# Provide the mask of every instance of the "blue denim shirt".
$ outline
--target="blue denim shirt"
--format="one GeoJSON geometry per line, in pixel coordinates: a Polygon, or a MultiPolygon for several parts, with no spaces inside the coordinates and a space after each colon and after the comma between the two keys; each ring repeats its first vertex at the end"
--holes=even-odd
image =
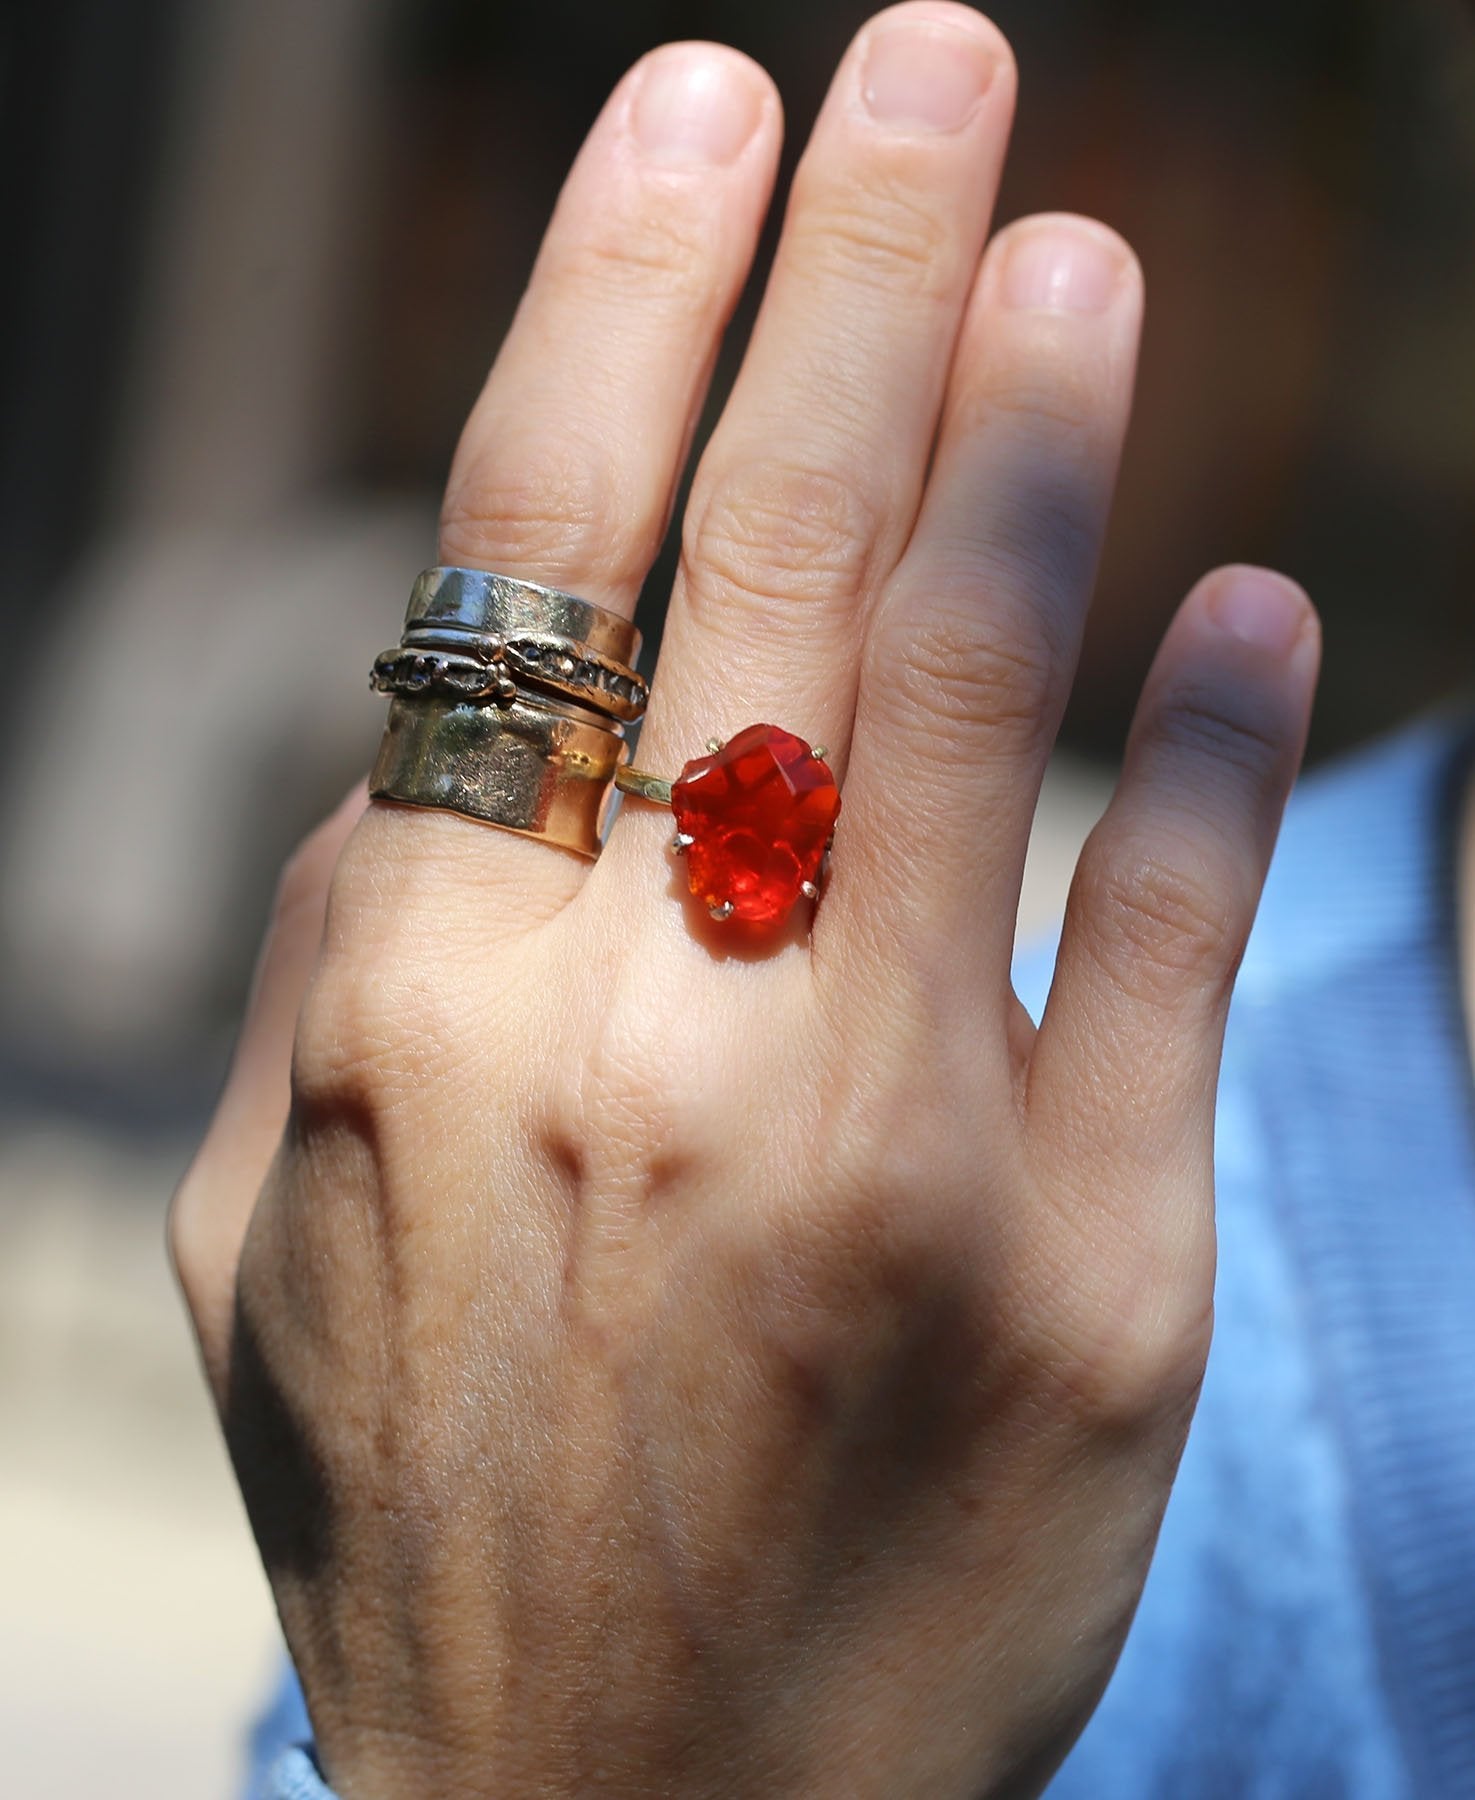
{"type": "MultiPolygon", "coordinates": [[[[1214,1346],[1199,1407],[1138,1615],[1101,1707],[1050,1787],[1050,1800],[1464,1800],[1475,1795],[1475,1107],[1458,993],[1453,878],[1454,803],[1465,760],[1465,726],[1435,720],[1306,782],[1294,800],[1235,1000],[1225,1054],[1218,1127],[1219,1263],[1214,1346]]],[[[253,1739],[252,1800],[332,1800],[300,1738],[307,1723],[291,1677],[253,1739]]],[[[1023,959],[1017,985],[1037,1015],[1049,982],[1049,953],[1023,959]]]]}

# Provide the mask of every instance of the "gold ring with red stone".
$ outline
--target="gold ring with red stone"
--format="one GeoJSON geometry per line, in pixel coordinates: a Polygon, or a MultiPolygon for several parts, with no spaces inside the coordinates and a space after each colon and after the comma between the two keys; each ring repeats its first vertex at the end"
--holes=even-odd
{"type": "Polygon", "coordinates": [[[707,754],[688,762],[674,780],[652,775],[626,765],[615,771],[615,784],[621,791],[671,808],[677,829],[670,848],[684,857],[690,890],[718,921],[733,919],[764,927],[780,925],[800,898],[817,899],[823,868],[841,806],[838,788],[825,751],[778,727],[756,723],[727,740],[708,740],[707,754]]]}

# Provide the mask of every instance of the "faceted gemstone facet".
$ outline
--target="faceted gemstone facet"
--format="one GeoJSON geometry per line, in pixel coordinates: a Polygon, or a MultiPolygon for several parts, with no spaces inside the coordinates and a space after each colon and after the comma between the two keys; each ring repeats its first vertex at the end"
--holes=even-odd
{"type": "Polygon", "coordinates": [[[672,809],[678,833],[691,839],[685,852],[690,890],[714,912],[730,906],[730,916],[766,926],[782,922],[800,896],[804,883],[817,881],[824,854],[840,810],[840,798],[833,773],[804,740],[771,725],[747,726],[716,752],[689,762],[672,785],[672,809]]]}

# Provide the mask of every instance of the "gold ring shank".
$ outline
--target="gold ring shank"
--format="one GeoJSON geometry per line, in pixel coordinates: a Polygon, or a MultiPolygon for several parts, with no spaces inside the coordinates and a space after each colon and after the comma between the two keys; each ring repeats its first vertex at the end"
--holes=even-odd
{"type": "Polygon", "coordinates": [[[672,800],[672,781],[634,768],[624,763],[615,771],[614,784],[621,791],[653,802],[664,807],[670,807],[672,800]]]}
{"type": "Polygon", "coordinates": [[[436,695],[394,699],[369,787],[372,796],[405,804],[445,809],[594,858],[599,854],[615,775],[627,750],[619,727],[520,696],[505,706],[485,706],[436,695]]]}

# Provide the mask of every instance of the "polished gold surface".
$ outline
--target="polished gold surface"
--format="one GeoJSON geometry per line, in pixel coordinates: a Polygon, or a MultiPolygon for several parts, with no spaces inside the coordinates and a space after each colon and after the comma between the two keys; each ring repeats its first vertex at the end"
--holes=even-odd
{"type": "Polygon", "coordinates": [[[672,790],[672,780],[644,772],[625,764],[617,769],[614,777],[615,785],[619,790],[667,807],[671,806],[672,790]]]}
{"type": "Polygon", "coordinates": [[[446,809],[593,857],[599,854],[614,777],[626,749],[619,726],[593,718],[582,709],[543,706],[523,696],[503,706],[468,703],[437,695],[394,699],[369,787],[372,796],[401,803],[446,809]]]}

